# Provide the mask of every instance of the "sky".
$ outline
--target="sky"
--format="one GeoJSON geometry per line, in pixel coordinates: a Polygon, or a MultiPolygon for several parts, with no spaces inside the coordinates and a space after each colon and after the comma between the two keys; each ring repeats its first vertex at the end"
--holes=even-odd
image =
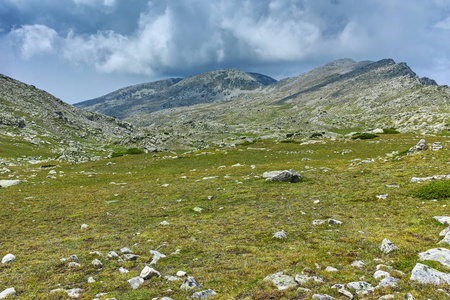
{"type": "Polygon", "coordinates": [[[186,77],[218,69],[237,68],[244,71],[261,73],[279,79],[296,76],[336,59],[351,58],[358,61],[391,58],[398,62],[406,62],[418,76],[432,78],[442,85],[450,85],[450,0],[0,0],[0,73],[40,88],[71,104],[98,97],[125,86],[172,77],[186,77]]]}

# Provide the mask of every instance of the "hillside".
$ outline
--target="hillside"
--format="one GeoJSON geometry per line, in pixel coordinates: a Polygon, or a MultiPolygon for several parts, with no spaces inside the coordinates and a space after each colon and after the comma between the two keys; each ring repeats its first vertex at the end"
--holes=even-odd
{"type": "Polygon", "coordinates": [[[131,117],[137,114],[149,113],[169,108],[189,106],[202,103],[207,103],[228,101],[238,96],[276,82],[274,79],[264,75],[255,73],[247,73],[234,69],[208,72],[182,80],[179,78],[175,78],[127,87],[95,99],[85,101],[75,104],[76,107],[83,108],[91,111],[121,118],[131,117]]]}

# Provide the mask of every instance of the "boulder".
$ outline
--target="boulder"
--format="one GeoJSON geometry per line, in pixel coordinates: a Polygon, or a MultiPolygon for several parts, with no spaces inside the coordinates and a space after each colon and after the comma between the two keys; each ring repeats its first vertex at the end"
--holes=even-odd
{"type": "Polygon", "coordinates": [[[437,261],[441,263],[441,264],[445,266],[450,267],[450,250],[443,248],[434,248],[436,249],[431,249],[425,252],[419,253],[419,257],[422,261],[426,260],[437,261]]]}
{"type": "Polygon", "coordinates": [[[145,280],[151,279],[151,278],[156,276],[159,277],[161,276],[159,272],[154,269],[149,267],[150,266],[145,266],[143,270],[141,271],[140,276],[142,278],[145,280]]]}
{"type": "Polygon", "coordinates": [[[4,290],[0,293],[0,299],[3,299],[8,297],[9,296],[16,296],[16,291],[14,287],[10,287],[12,288],[8,288],[4,290]]]}
{"type": "Polygon", "coordinates": [[[267,280],[272,281],[272,282],[279,290],[283,290],[288,289],[288,288],[297,286],[297,283],[295,282],[293,277],[288,275],[284,275],[283,272],[279,272],[268,276],[263,280],[267,280]]]}
{"type": "Polygon", "coordinates": [[[16,257],[12,254],[9,254],[5,255],[2,259],[1,263],[3,264],[7,263],[12,262],[14,261],[16,257]]]}
{"type": "Polygon", "coordinates": [[[442,240],[437,244],[445,244],[450,245],[450,232],[448,233],[444,236],[443,240],[442,240]]]}
{"type": "Polygon", "coordinates": [[[22,182],[21,180],[0,180],[0,186],[1,188],[5,188],[16,185],[22,182]]]}
{"type": "Polygon", "coordinates": [[[202,287],[202,285],[198,283],[194,277],[190,276],[188,276],[180,287],[180,289],[185,290],[190,290],[198,287],[202,287]]]}
{"type": "Polygon", "coordinates": [[[302,177],[300,174],[295,171],[291,169],[291,170],[265,172],[264,174],[263,172],[263,178],[266,178],[267,181],[282,182],[289,182],[293,183],[301,181],[302,177]]]}
{"type": "Polygon", "coordinates": [[[198,292],[195,292],[192,296],[192,298],[201,299],[207,299],[212,296],[217,295],[217,294],[214,290],[210,289],[207,290],[198,292]]]}
{"type": "Polygon", "coordinates": [[[427,266],[420,263],[417,263],[412,272],[410,279],[412,281],[416,281],[422,284],[433,284],[435,285],[446,284],[450,285],[450,275],[439,271],[427,266]]]}
{"type": "Polygon", "coordinates": [[[381,251],[387,254],[394,250],[398,249],[390,240],[385,238],[382,242],[381,246],[379,248],[381,251]]]}
{"type": "Polygon", "coordinates": [[[133,289],[137,289],[143,282],[144,284],[144,279],[139,276],[132,278],[128,280],[128,282],[132,288],[133,289]]]}

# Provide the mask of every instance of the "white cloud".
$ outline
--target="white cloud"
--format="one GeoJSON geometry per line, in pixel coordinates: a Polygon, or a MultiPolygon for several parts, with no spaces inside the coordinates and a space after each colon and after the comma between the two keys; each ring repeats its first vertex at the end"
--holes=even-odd
{"type": "Polygon", "coordinates": [[[54,49],[54,44],[57,37],[56,31],[46,26],[42,25],[25,25],[20,28],[13,30],[7,36],[15,43],[20,45],[21,54],[23,58],[28,59],[35,55],[52,52],[54,49]]]}

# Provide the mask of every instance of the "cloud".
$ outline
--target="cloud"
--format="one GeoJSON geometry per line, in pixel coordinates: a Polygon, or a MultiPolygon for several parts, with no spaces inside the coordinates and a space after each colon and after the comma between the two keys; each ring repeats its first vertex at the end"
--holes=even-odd
{"type": "Polygon", "coordinates": [[[450,17],[447,17],[447,18],[437,23],[436,23],[434,27],[441,29],[448,30],[450,30],[450,17]]]}
{"type": "Polygon", "coordinates": [[[20,28],[14,30],[9,33],[9,37],[13,43],[18,44],[20,47],[21,54],[24,59],[28,59],[35,55],[39,55],[45,53],[51,53],[54,49],[54,43],[57,37],[56,31],[43,25],[25,25],[20,28]]]}

